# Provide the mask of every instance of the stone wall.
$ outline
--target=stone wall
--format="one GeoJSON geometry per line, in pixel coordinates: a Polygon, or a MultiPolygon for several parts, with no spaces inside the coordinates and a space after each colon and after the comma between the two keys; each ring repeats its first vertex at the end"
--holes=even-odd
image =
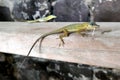
{"type": "Polygon", "coordinates": [[[120,5],[120,0],[98,0],[102,2],[99,2],[99,4],[96,4],[96,6],[95,15],[96,13],[95,18],[96,21],[109,22],[117,22],[118,21],[119,23],[120,19],[119,15],[120,13],[120,7],[119,3],[120,5]]]}
{"type": "MultiPolygon", "coordinates": [[[[92,1],[94,2],[95,12],[95,20],[98,21],[105,22],[116,21],[120,21],[119,12],[120,14],[120,8],[119,3],[120,5],[120,0],[0,0],[0,6],[9,8],[9,10],[8,11],[4,11],[4,10],[0,12],[1,13],[5,13],[3,14],[5,15],[12,18],[17,21],[31,20],[39,18],[46,14],[49,15],[49,14],[53,14],[57,16],[57,19],[56,17],[55,21],[70,22],[74,22],[89,21],[89,16],[90,18],[89,11],[89,10],[87,6],[87,3],[92,1]],[[10,14],[11,15],[6,15],[6,14],[10,14]]],[[[0,13],[0,15],[1,17],[2,15],[0,13]]],[[[9,18],[8,19],[9,21],[9,18]]]]}
{"type": "Polygon", "coordinates": [[[22,61],[24,57],[19,55],[15,55],[7,54],[0,53],[0,80],[119,80],[120,78],[120,70],[116,69],[109,68],[105,68],[93,66],[86,65],[73,63],[63,62],[51,60],[41,59],[29,57],[25,62],[22,67],[19,67],[19,66],[22,61]]]}

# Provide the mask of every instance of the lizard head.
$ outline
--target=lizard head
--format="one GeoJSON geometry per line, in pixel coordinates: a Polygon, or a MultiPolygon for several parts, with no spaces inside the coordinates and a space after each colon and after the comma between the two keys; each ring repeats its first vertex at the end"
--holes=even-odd
{"type": "Polygon", "coordinates": [[[86,28],[88,29],[86,30],[92,30],[98,28],[99,28],[99,24],[98,26],[95,22],[94,24],[88,23],[86,28]]]}

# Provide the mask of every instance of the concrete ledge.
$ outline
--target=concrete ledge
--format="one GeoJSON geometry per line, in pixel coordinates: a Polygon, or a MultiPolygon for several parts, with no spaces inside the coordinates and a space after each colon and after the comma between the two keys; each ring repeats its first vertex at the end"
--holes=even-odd
{"type": "MultiPolygon", "coordinates": [[[[39,41],[38,43],[34,48],[31,53],[30,56],[42,58],[58,60],[63,61],[86,64],[99,66],[103,67],[114,68],[120,69],[120,23],[107,23],[102,22],[98,23],[100,26],[101,30],[111,29],[113,31],[102,34],[101,35],[101,31],[97,31],[95,32],[95,36],[94,40],[91,36],[87,37],[83,37],[76,33],[71,34],[69,37],[64,38],[65,42],[65,45],[60,47],[59,46],[60,40],[55,38],[58,38],[59,34],[57,34],[51,35],[45,38],[42,44],[42,51],[43,52],[39,53],[39,47],[38,49],[39,41]]],[[[36,39],[43,34],[64,26],[70,24],[72,24],[72,22],[63,22],[51,23],[53,22],[47,23],[33,23],[15,22],[0,22],[0,52],[10,53],[15,54],[22,55],[26,56],[30,48],[36,39]]]]}

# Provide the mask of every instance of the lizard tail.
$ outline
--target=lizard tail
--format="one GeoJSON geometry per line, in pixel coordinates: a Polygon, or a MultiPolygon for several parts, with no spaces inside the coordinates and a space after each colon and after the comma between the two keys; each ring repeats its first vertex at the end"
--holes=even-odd
{"type": "Polygon", "coordinates": [[[39,48],[39,53],[41,53],[41,51],[42,41],[43,41],[45,37],[42,37],[40,41],[39,48]]]}
{"type": "MultiPolygon", "coordinates": [[[[23,61],[22,62],[19,67],[21,68],[29,55],[31,52],[33,48],[39,40],[43,38],[42,36],[38,38],[34,43],[30,49],[28,53],[25,57],[23,61]]],[[[17,70],[20,71],[20,70],[21,69],[17,70]]]]}
{"type": "MultiPolygon", "coordinates": [[[[31,52],[34,46],[36,45],[37,42],[40,40],[39,50],[41,52],[41,44],[42,44],[42,42],[45,37],[51,34],[50,33],[45,34],[41,36],[34,42],[27,55],[25,57],[21,64],[20,64],[20,66],[19,66],[21,68],[29,55],[31,52]],[[41,39],[41,40],[40,40],[41,39]]],[[[55,32],[51,32],[52,35],[53,33],[55,33],[55,32]]],[[[19,69],[18,71],[20,71],[19,69]]]]}

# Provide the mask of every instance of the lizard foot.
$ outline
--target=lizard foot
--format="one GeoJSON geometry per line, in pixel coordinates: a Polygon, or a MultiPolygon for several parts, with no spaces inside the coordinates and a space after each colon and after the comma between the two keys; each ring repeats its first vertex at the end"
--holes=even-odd
{"type": "Polygon", "coordinates": [[[61,45],[63,48],[65,43],[64,42],[60,42],[59,44],[59,48],[61,45]]]}
{"type": "Polygon", "coordinates": [[[59,46],[60,48],[62,46],[63,48],[65,43],[63,39],[57,38],[55,39],[60,39],[59,46]]]}

